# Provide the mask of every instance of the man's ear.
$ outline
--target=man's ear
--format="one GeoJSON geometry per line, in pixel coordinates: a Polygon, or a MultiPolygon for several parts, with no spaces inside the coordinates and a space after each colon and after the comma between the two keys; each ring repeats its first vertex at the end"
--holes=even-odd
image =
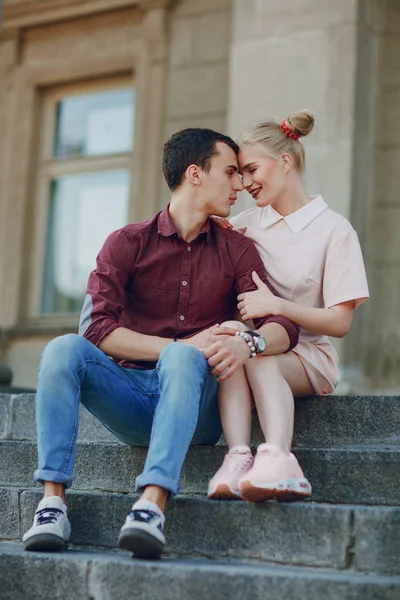
{"type": "Polygon", "coordinates": [[[201,177],[200,168],[196,165],[193,164],[188,167],[185,174],[186,179],[193,185],[197,185],[196,186],[200,185],[201,181],[201,177]]]}
{"type": "Polygon", "coordinates": [[[291,154],[287,153],[286,153],[282,155],[282,165],[285,173],[286,173],[291,169],[293,162],[293,160],[291,154]]]}

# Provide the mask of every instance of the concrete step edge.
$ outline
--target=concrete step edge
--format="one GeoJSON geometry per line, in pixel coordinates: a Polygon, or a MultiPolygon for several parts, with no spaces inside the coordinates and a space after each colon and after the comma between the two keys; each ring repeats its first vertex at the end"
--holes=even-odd
{"type": "MultiPolygon", "coordinates": [[[[310,397],[296,400],[295,434],[294,439],[296,444],[302,445],[324,441],[331,443],[343,441],[347,443],[362,442],[385,442],[400,443],[400,397],[365,397],[326,396],[322,397],[310,397]]],[[[34,395],[0,395],[0,439],[19,439],[34,440],[36,435],[34,408],[34,395]]],[[[82,408],[81,413],[79,438],[83,440],[115,441],[117,439],[86,410],[82,408]]],[[[253,445],[262,442],[262,435],[255,412],[253,422],[253,445]]]]}
{"type": "MultiPolygon", "coordinates": [[[[352,448],[341,447],[333,449],[328,448],[296,449],[296,455],[313,487],[313,500],[319,502],[331,502],[394,505],[400,505],[400,451],[396,448],[352,448]]],[[[112,491],[125,493],[134,491],[134,479],[142,470],[147,452],[147,448],[133,448],[124,445],[85,443],[79,445],[74,473],[74,489],[112,491]]],[[[22,486],[27,487],[32,485],[33,473],[37,465],[37,453],[36,444],[32,442],[24,442],[0,441],[0,485],[22,486]]],[[[201,446],[190,449],[182,470],[180,485],[185,494],[205,494],[209,480],[221,465],[226,449],[220,447],[201,446]]]]}
{"type": "MultiPolygon", "coordinates": [[[[360,443],[315,444],[308,444],[303,446],[293,445],[292,452],[304,451],[315,452],[341,452],[364,453],[368,452],[391,453],[397,454],[400,453],[400,442],[393,443],[384,442],[380,443],[360,443]]],[[[97,447],[114,449],[117,448],[122,448],[140,452],[147,451],[147,446],[138,446],[128,445],[119,441],[115,442],[109,441],[95,441],[77,440],[77,447],[83,448],[97,447]]],[[[28,440],[20,440],[0,439],[0,445],[17,445],[36,448],[37,444],[36,441],[28,440]]],[[[190,452],[195,453],[202,453],[206,449],[214,449],[219,452],[226,452],[226,446],[220,445],[195,445],[190,447],[190,452]]]]}
{"type": "MultiPolygon", "coordinates": [[[[358,571],[400,574],[398,559],[398,540],[400,536],[400,507],[366,507],[359,505],[340,505],[305,503],[266,503],[257,505],[240,502],[209,501],[205,498],[177,497],[167,505],[166,522],[167,552],[186,556],[199,555],[220,559],[249,559],[257,561],[342,569],[352,567],[358,571]]],[[[68,497],[73,534],[72,541],[77,546],[115,547],[119,531],[132,504],[137,496],[132,494],[108,494],[70,491],[68,497]]],[[[41,489],[25,489],[0,488],[0,538],[16,541],[31,526],[35,509],[42,496],[41,489]]]]}
{"type": "Polygon", "coordinates": [[[135,600],[174,600],[180,598],[224,600],[229,599],[274,600],[278,597],[289,597],[294,600],[306,597],[310,600],[351,600],[397,600],[400,587],[400,578],[396,576],[371,575],[309,568],[229,563],[218,563],[202,560],[164,559],[160,561],[139,561],[111,553],[69,551],[58,555],[25,553],[19,545],[0,543],[0,567],[2,574],[2,589],[6,591],[3,600],[20,600],[25,591],[24,597],[60,600],[68,597],[77,600],[99,599],[107,597],[130,600],[135,589],[135,600]]]}

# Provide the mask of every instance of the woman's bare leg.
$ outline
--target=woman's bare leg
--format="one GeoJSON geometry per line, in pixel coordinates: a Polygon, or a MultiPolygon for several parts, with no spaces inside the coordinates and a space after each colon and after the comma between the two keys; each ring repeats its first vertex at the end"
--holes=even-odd
{"type": "MultiPolygon", "coordinates": [[[[240,477],[246,473],[253,464],[253,458],[250,447],[252,404],[252,398],[244,368],[242,366],[231,378],[220,384],[218,401],[223,429],[229,450],[225,456],[223,464],[211,480],[208,487],[208,497],[214,499],[240,499],[239,483],[240,477]]],[[[228,322],[223,324],[240,331],[247,328],[242,323],[228,322]]]]}
{"type": "Polygon", "coordinates": [[[261,428],[264,434],[266,442],[277,445],[284,453],[289,453],[292,443],[294,423],[294,396],[306,396],[314,393],[311,383],[301,362],[294,353],[292,352],[283,355],[259,357],[248,362],[245,368],[247,377],[253,393],[261,428]]]}
{"type": "Polygon", "coordinates": [[[284,355],[268,357],[257,357],[246,364],[246,373],[254,395],[261,427],[265,436],[266,443],[259,446],[253,466],[238,483],[242,498],[252,502],[265,501],[274,498],[278,500],[300,500],[311,495],[311,487],[295,457],[290,452],[293,434],[294,412],[294,396],[313,394],[313,389],[301,362],[292,352],[284,355]]]}
{"type": "Polygon", "coordinates": [[[218,401],[222,425],[228,448],[230,449],[236,446],[249,446],[251,433],[252,411],[252,398],[244,368],[241,368],[229,379],[219,385],[219,392],[218,401]]]}
{"type": "MultiPolygon", "coordinates": [[[[230,378],[219,385],[219,394],[218,398],[221,420],[224,433],[229,450],[236,446],[249,446],[251,434],[252,410],[252,397],[244,368],[242,367],[230,378]]],[[[247,327],[242,323],[234,321],[228,321],[222,325],[242,331],[247,327]]]]}

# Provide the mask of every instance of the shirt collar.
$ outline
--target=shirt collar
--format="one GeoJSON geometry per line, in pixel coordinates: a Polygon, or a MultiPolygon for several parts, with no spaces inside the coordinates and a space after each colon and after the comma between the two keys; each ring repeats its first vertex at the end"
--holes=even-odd
{"type": "MultiPolygon", "coordinates": [[[[169,237],[175,234],[179,237],[179,234],[170,216],[169,211],[169,203],[166,208],[161,211],[158,218],[158,233],[165,237],[169,237]]],[[[210,219],[208,218],[203,225],[198,235],[205,234],[207,240],[210,230],[210,219]]]]}
{"type": "Polygon", "coordinates": [[[261,223],[261,227],[266,229],[283,219],[294,233],[298,233],[303,230],[306,226],[327,208],[327,205],[321,195],[317,195],[306,205],[287,216],[283,216],[279,213],[270,205],[262,209],[261,223]]]}

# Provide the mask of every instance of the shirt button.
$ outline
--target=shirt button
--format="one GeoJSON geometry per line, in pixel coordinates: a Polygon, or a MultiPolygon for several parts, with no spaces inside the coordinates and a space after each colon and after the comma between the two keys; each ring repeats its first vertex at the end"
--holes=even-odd
{"type": "Polygon", "coordinates": [[[179,317],[181,321],[182,321],[186,318],[182,315],[179,316],[181,317],[179,317]]]}
{"type": "Polygon", "coordinates": [[[191,247],[189,245],[187,248],[188,253],[189,252],[191,251],[191,247]]]}
{"type": "Polygon", "coordinates": [[[187,281],[182,281],[182,285],[185,286],[187,285],[187,281]]]}

